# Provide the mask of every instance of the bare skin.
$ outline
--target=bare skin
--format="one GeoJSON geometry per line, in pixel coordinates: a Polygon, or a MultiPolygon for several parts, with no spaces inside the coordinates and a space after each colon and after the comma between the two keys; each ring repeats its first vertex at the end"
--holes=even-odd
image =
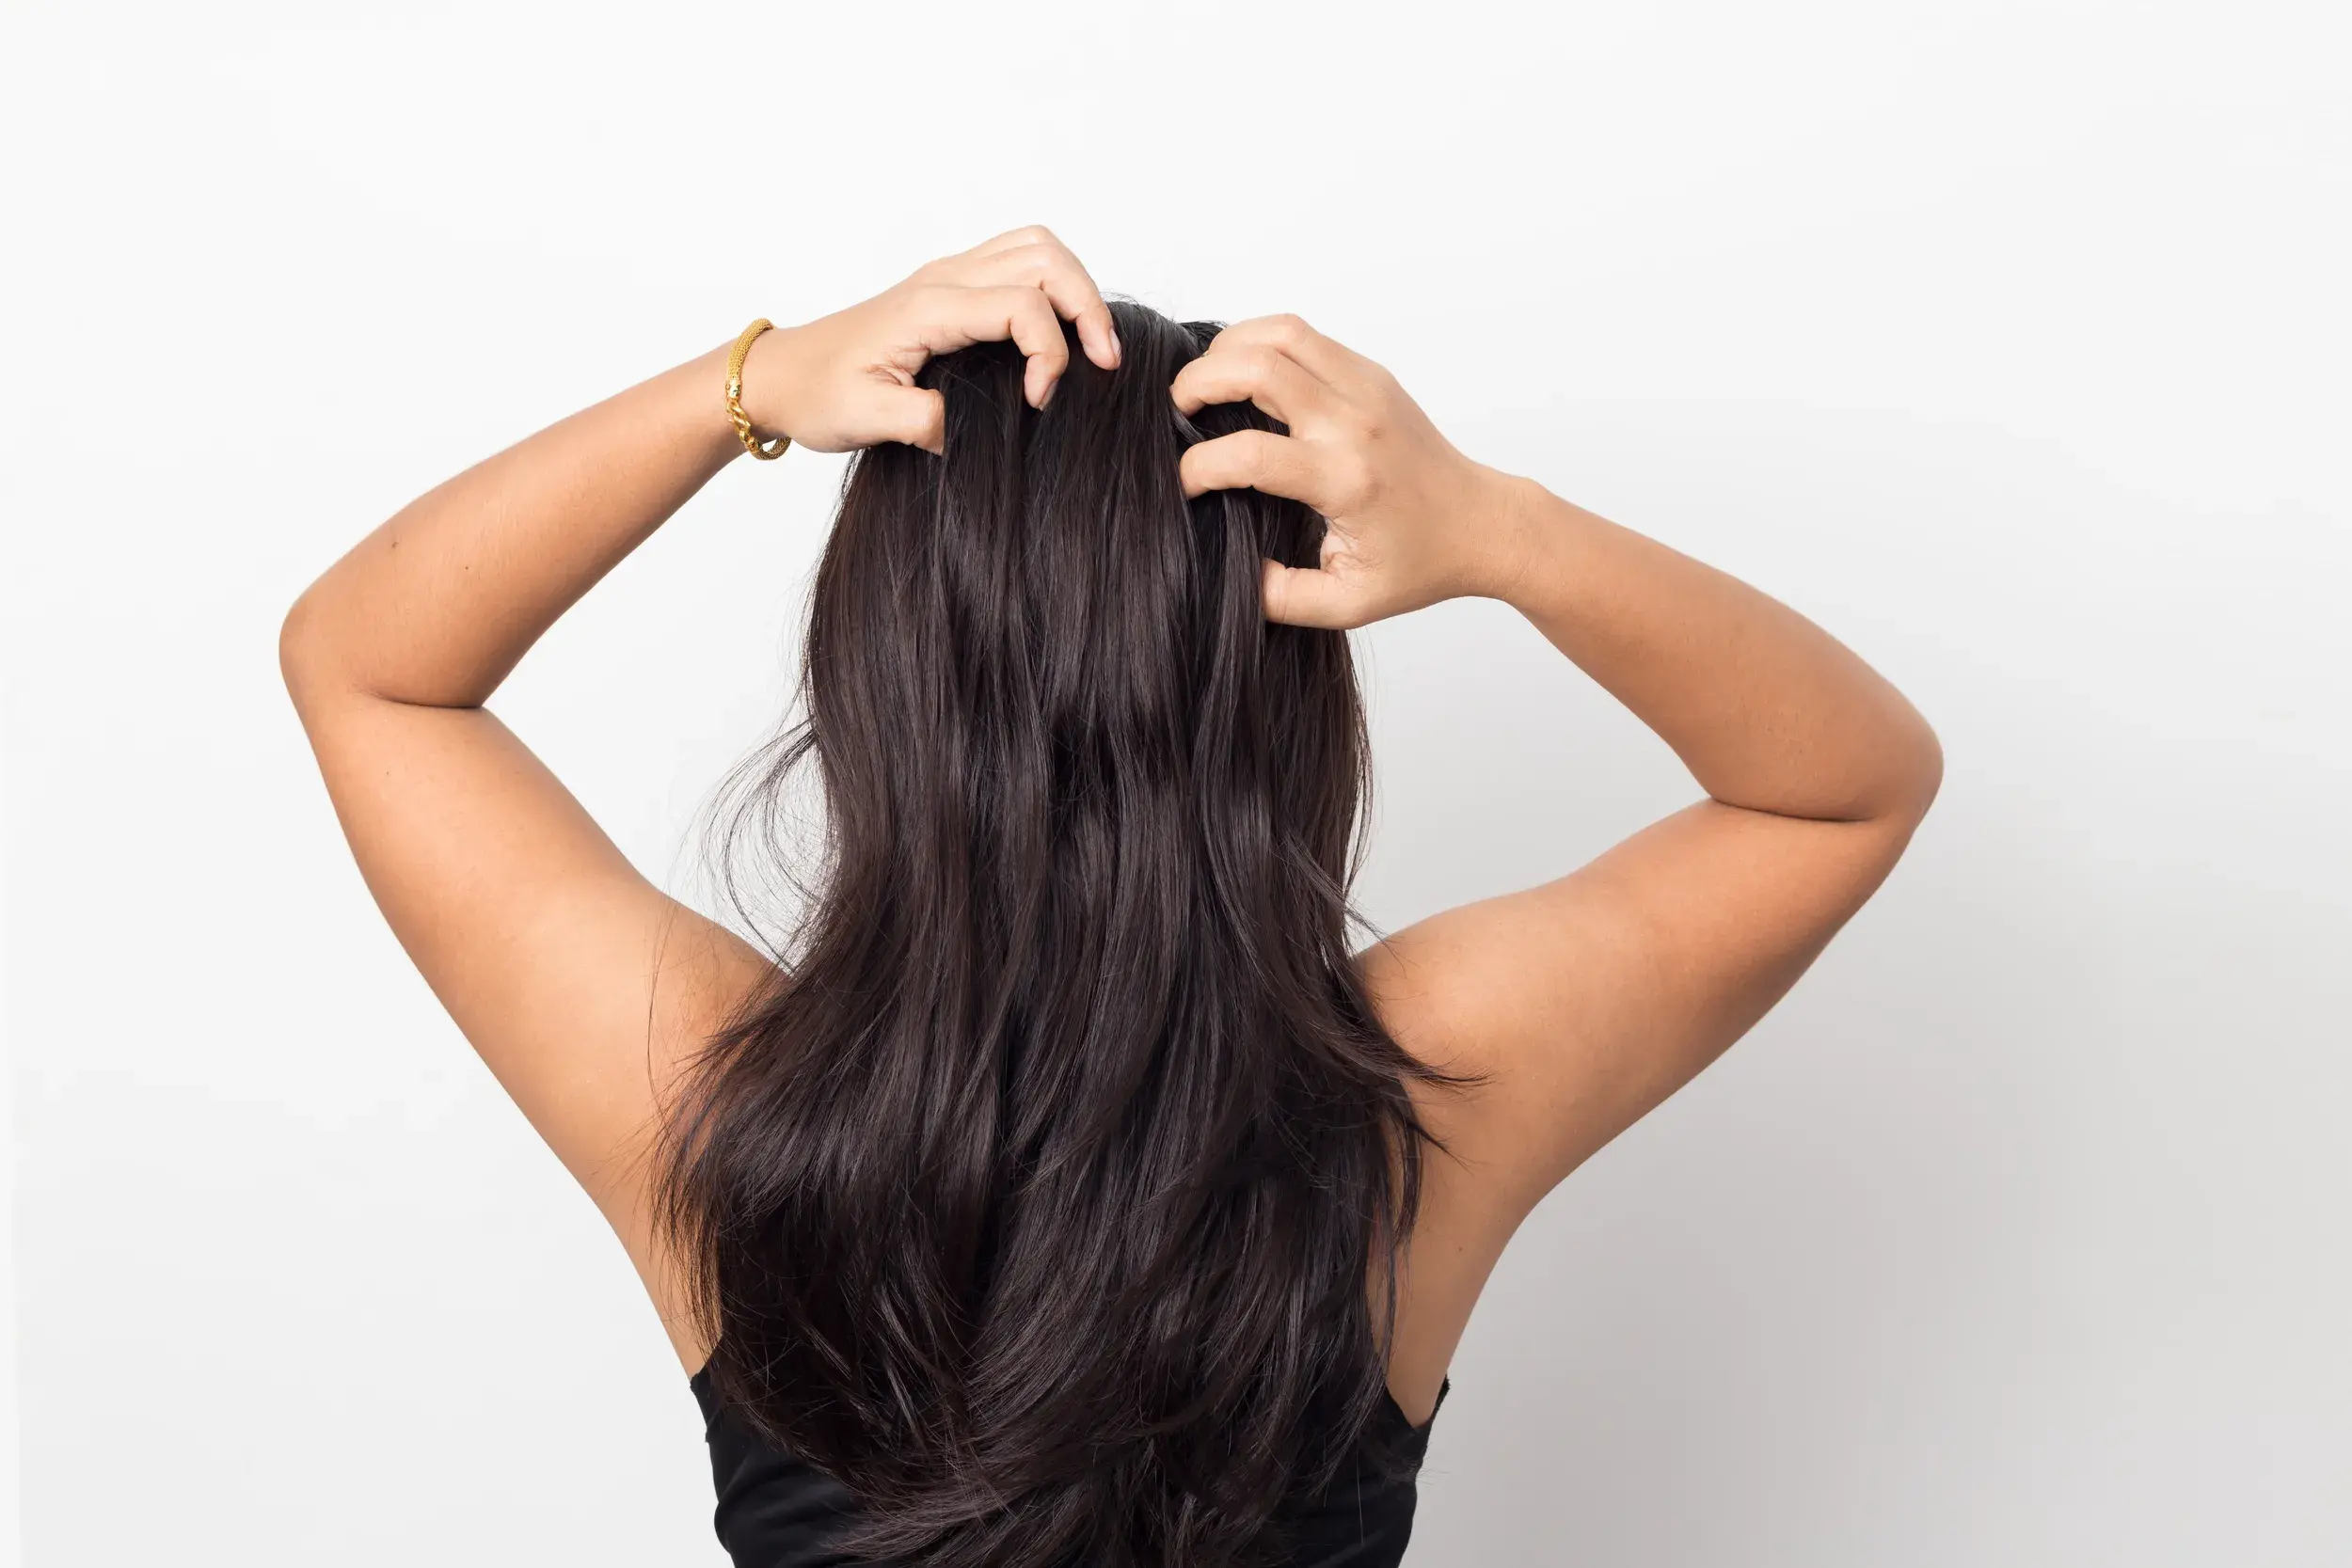
{"type": "MultiPolygon", "coordinates": [[[[1830,636],[1766,594],[1456,451],[1381,367],[1285,315],[1235,324],[1170,388],[1177,407],[1254,400],[1292,433],[1231,435],[1188,451],[1182,468],[1188,492],[1248,485],[1308,501],[1332,520],[1319,569],[1265,568],[1269,619],[1348,628],[1465,594],[1506,602],[1673,747],[1706,796],[1555,881],[1435,914],[1358,955],[1386,1025],[1423,1059],[1492,1076],[1484,1091],[1425,1097],[1424,1114],[1456,1156],[1430,1160],[1389,1367],[1391,1394],[1415,1422],[1425,1419],[1479,1294],[1509,1237],[1547,1192],[1720,1055],[1779,999],[1888,874],[1938,790],[1942,755],[1931,728],[1892,687],[1830,636]]],[[[362,540],[299,597],[281,631],[281,667],[358,865],[396,935],[489,1069],[607,1217],[633,1260],[686,1371],[708,1354],[649,1221],[647,1155],[686,1057],[770,968],[765,956],[646,881],[540,761],[483,705],[545,629],[743,450],[721,405],[724,345],[555,424],[429,491],[362,540]]],[[[1083,267],[1050,232],[1029,228],[933,263],[869,302],[757,340],[745,369],[744,404],[758,432],[833,452],[892,440],[940,450],[940,404],[912,379],[930,354],[1009,338],[1027,355],[1029,401],[1042,406],[1068,360],[1057,317],[1074,322],[1087,356],[1108,369],[1118,357],[1110,316],[1083,267]]]]}

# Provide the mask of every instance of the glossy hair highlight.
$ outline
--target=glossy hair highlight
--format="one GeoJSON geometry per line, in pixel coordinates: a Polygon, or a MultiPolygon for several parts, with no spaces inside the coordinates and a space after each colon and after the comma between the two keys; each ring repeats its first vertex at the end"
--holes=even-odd
{"type": "Polygon", "coordinates": [[[811,595],[798,722],[735,776],[726,864],[744,845],[775,845],[803,764],[816,763],[822,848],[775,976],[696,1057],[663,1140],[657,1208],[702,1318],[714,1393],[755,1434],[843,1481],[862,1505],[845,1553],[952,1568],[1224,1568],[1279,1560],[1279,1505],[1324,1490],[1383,1407],[1399,1247],[1419,1207],[1423,1141],[1409,1085],[1463,1083],[1417,1062],[1380,1025],[1346,946],[1370,779],[1363,717],[1346,634],[1269,624],[1261,611],[1261,557],[1313,565],[1324,522],[1304,505],[1248,490],[1184,497],[1178,459],[1193,442],[1276,422],[1247,404],[1178,415],[1168,387],[1217,329],[1115,303],[1122,362],[1104,372],[1077,349],[1044,411],[1025,405],[1021,354],[994,343],[934,357],[917,379],[945,396],[945,456],[886,444],[854,458],[811,595]]]}

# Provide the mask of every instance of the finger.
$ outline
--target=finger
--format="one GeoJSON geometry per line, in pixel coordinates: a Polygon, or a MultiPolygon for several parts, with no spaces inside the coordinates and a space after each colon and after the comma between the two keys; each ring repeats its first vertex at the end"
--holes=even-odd
{"type": "Polygon", "coordinates": [[[1171,394],[1180,411],[1188,417],[1208,404],[1248,402],[1295,428],[1330,411],[1336,400],[1332,390],[1282,351],[1264,345],[1244,344],[1221,352],[1212,351],[1184,365],[1171,383],[1171,394]]]}
{"type": "Polygon", "coordinates": [[[1105,371],[1116,368],[1120,355],[1113,317],[1094,280],[1072,252],[1050,237],[1044,241],[1016,245],[969,259],[965,267],[969,276],[959,279],[975,285],[1025,281],[1043,291],[1060,317],[1073,321],[1089,358],[1105,371]]]}
{"type": "Polygon", "coordinates": [[[871,425],[880,440],[898,441],[939,454],[944,453],[945,401],[940,391],[910,387],[882,386],[876,388],[871,425]]]}
{"type": "Polygon", "coordinates": [[[1024,264],[1036,267],[1035,282],[1047,295],[1060,316],[1073,322],[1089,359],[1103,370],[1116,369],[1121,355],[1111,312],[1093,279],[1073,255],[1057,245],[1002,253],[1024,258],[1024,264]]]}
{"type": "Polygon", "coordinates": [[[1360,624],[1364,618],[1357,598],[1339,578],[1324,569],[1288,567],[1269,558],[1263,561],[1262,599],[1265,618],[1276,623],[1328,629],[1345,629],[1360,624]]]}
{"type": "Polygon", "coordinates": [[[1248,488],[1302,501],[1327,515],[1340,486],[1322,450],[1310,442],[1260,430],[1246,430],[1193,445],[1180,459],[1180,480],[1188,498],[1216,490],[1248,488]]]}
{"type": "Polygon", "coordinates": [[[1264,346],[1279,350],[1332,388],[1346,390],[1366,385],[1384,373],[1382,367],[1315,330],[1299,316],[1286,313],[1245,320],[1226,326],[1211,343],[1211,354],[1222,347],[1264,346]]]}
{"type": "Polygon", "coordinates": [[[925,347],[932,352],[946,352],[977,342],[1011,340],[1027,358],[1024,394],[1032,406],[1042,408],[1068,362],[1068,347],[1052,304],[1039,288],[1020,284],[989,287],[939,289],[935,302],[934,333],[926,339],[925,347]]]}

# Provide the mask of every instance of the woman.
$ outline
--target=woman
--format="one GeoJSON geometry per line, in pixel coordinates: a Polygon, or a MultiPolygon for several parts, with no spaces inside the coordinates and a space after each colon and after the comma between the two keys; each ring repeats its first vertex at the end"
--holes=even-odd
{"type": "Polygon", "coordinates": [[[555,425],[412,502],[321,577],[286,619],[281,662],[354,852],[389,921],[457,1023],[628,1246],[707,1417],[723,1539],[740,1564],[1395,1564],[1450,1358],[1502,1245],[1551,1187],[1727,1048],[1778,999],[1892,868],[1939,786],[1938,743],[1904,698],[1828,635],[1761,593],[1456,451],[1383,369],[1288,316],[1194,328],[1104,298],[1062,244],[1035,228],[1000,236],[839,314],[717,349],[555,425]],[[803,725],[749,778],[738,827],[765,828],[800,761],[817,763],[828,836],[803,924],[770,955],[652,888],[483,703],[548,626],[732,459],[790,444],[858,452],[811,602],[803,725]],[[1351,954],[1344,942],[1365,755],[1345,630],[1461,594],[1502,599],[1673,746],[1707,795],[1559,880],[1440,913],[1351,954]]]}

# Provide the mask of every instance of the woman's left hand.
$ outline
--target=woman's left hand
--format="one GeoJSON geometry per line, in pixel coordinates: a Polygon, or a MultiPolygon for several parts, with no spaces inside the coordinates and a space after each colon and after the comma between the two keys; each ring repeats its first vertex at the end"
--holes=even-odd
{"type": "Polygon", "coordinates": [[[820,451],[841,451],[896,440],[940,453],[944,445],[944,404],[939,393],[915,387],[914,374],[931,356],[980,342],[1011,340],[1028,358],[1024,390],[1031,405],[1042,408],[1069,360],[1060,320],[1073,321],[1088,358],[1106,371],[1118,365],[1120,350],[1109,311],[1090,277],[1068,248],[1047,230],[1034,225],[1003,234],[961,253],[934,261],[872,299],[802,325],[768,331],[755,340],[745,363],[742,404],[755,430],[820,451]]]}

